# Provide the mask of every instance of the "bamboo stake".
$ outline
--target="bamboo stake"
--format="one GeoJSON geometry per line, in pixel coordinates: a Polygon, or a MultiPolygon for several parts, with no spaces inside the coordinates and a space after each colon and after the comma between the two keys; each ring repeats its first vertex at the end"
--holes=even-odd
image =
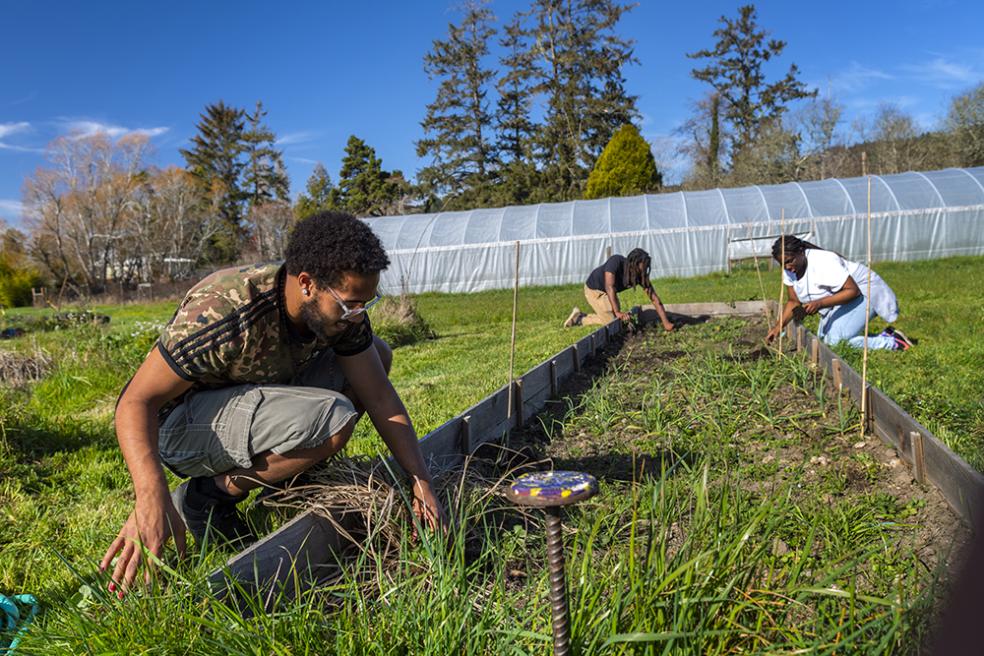
{"type": "Polygon", "coordinates": [[[779,329],[778,334],[778,343],[777,345],[778,357],[782,358],[782,332],[783,334],[782,320],[784,315],[783,300],[784,289],[785,253],[784,213],[784,208],[781,209],[780,230],[780,238],[781,242],[780,257],[780,287],[778,305],[778,314],[777,325],[779,329]]]}
{"type": "Polygon", "coordinates": [[[747,224],[747,232],[749,239],[752,244],[753,257],[755,268],[757,274],[760,291],[765,309],[767,321],[767,324],[771,324],[771,313],[767,304],[766,294],[763,279],[759,269],[759,265],[752,235],[752,231],[751,224],[747,224]]]}
{"type": "Polygon", "coordinates": [[[515,393],[514,373],[517,315],[519,280],[520,254],[520,242],[516,241],[515,246],[514,294],[513,299],[512,320],[510,354],[509,365],[509,389],[507,405],[507,418],[512,418],[513,414],[513,397],[515,393]]]}
{"type": "MultiPolygon", "coordinates": [[[[870,313],[871,275],[871,178],[868,174],[867,179],[867,233],[866,264],[869,269],[865,295],[865,315],[862,369],[861,414],[861,423],[860,434],[862,441],[865,435],[868,419],[867,397],[868,393],[867,378],[867,370],[869,349],[868,344],[868,337],[870,313]]],[[[862,169],[867,169],[866,153],[862,152],[862,169]]]]}

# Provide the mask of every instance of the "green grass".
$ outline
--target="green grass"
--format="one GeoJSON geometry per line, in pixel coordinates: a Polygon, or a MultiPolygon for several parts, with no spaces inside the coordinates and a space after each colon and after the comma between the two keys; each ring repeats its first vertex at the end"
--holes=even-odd
{"type": "MultiPolygon", "coordinates": [[[[508,578],[502,553],[538,553],[537,537],[526,533],[495,539],[477,564],[432,557],[425,547],[411,549],[391,588],[366,597],[344,590],[330,592],[341,609],[323,618],[320,598],[298,603],[283,617],[246,621],[190,592],[223,556],[214,552],[179,569],[182,582],[166,592],[119,604],[105,600],[81,611],[70,601],[116,533],[132,503],[132,489],[110,426],[116,394],[151,346],[156,332],[173,313],[173,303],[89,308],[114,317],[109,327],[88,326],[25,336],[3,345],[26,354],[43,348],[58,364],[44,380],[22,390],[2,390],[0,409],[0,592],[34,592],[46,607],[37,627],[49,643],[34,642],[35,652],[78,652],[85,642],[94,652],[279,653],[304,651],[287,645],[315,645],[313,652],[469,651],[473,653],[542,651],[546,646],[545,573],[536,570],[522,586],[500,588],[488,582],[508,578]],[[419,599],[439,595],[428,613],[419,613],[419,599]],[[477,566],[488,578],[472,576],[477,566]]],[[[608,612],[596,605],[575,611],[575,630],[592,650],[673,650],[681,641],[713,651],[729,648],[746,629],[743,612],[767,607],[781,595],[819,600],[815,629],[797,636],[783,635],[784,615],[769,616],[770,632],[751,626],[762,639],[743,646],[768,651],[767,644],[830,645],[836,634],[828,622],[843,607],[816,571],[806,583],[796,576],[770,582],[770,592],[734,603],[732,620],[719,627],[714,594],[747,594],[748,568],[789,566],[794,557],[764,555],[776,538],[810,540],[812,521],[824,508],[727,495],[725,486],[705,484],[701,468],[695,465],[682,476],[646,482],[625,501],[624,494],[605,495],[577,520],[577,536],[595,535],[598,543],[617,544],[633,526],[682,520],[665,514],[674,508],[704,508],[683,561],[659,555],[657,540],[619,566],[597,555],[596,542],[575,547],[574,564],[599,581],[585,598],[611,594],[619,608],[608,612]],[[666,577],[688,562],[727,552],[732,574],[699,582],[687,567],[676,575],[688,585],[652,595],[643,607],[633,601],[650,594],[644,582],[666,577]],[[634,608],[682,609],[671,628],[652,634],[651,609],[633,619],[634,608]],[[733,541],[750,527],[763,535],[746,549],[733,541]],[[673,631],[700,634],[700,643],[674,636],[673,631]]],[[[980,326],[984,325],[984,258],[955,258],[933,262],[887,263],[876,267],[901,298],[902,316],[897,325],[921,342],[908,353],[872,353],[871,379],[978,468],[984,466],[984,409],[980,326]]],[[[393,377],[422,435],[507,382],[511,289],[470,295],[421,295],[418,309],[440,338],[397,349],[393,377]]],[[[734,464],[740,460],[730,440],[752,407],[706,405],[669,380],[635,380],[647,402],[635,409],[604,394],[590,396],[562,432],[589,425],[601,430],[639,424],[652,434],[652,450],[668,446],[734,464]]],[[[578,286],[521,290],[516,365],[519,374],[589,331],[559,327],[573,304],[585,305],[578,286]]],[[[720,395],[738,380],[750,390],[766,390],[784,376],[810,389],[806,372],[774,368],[751,376],[709,368],[697,328],[669,337],[688,349],[696,366],[679,375],[691,385],[720,395]]],[[[761,299],[759,283],[753,270],[732,274],[654,282],[665,303],[761,299]]],[[[888,634],[895,640],[911,627],[902,611],[920,603],[923,579],[917,576],[898,591],[874,590],[857,644],[874,648],[888,634]]],[[[855,532],[883,520],[874,511],[887,502],[875,499],[856,508],[841,508],[828,521],[852,530],[831,531],[828,542],[844,546],[825,571],[832,576],[866,554],[855,532]]],[[[380,443],[364,424],[348,449],[353,453],[376,454],[380,443]]],[[[827,415],[838,431],[857,420],[846,406],[827,415]]],[[[783,419],[781,408],[766,402],[753,410],[774,422],[783,419]]],[[[778,271],[766,275],[769,299],[777,295],[778,271]]],[[[741,463],[764,477],[770,474],[769,463],[741,463]]],[[[645,301],[639,291],[622,296],[625,306],[645,301]]],[[[825,484],[834,493],[844,483],[834,475],[825,484]]],[[[8,311],[7,319],[37,311],[8,311]]],[[[907,510],[887,507],[893,517],[907,510]]]]}

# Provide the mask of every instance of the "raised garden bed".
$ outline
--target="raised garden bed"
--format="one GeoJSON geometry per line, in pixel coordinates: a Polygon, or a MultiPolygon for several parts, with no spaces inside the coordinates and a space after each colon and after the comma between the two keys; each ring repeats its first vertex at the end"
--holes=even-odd
{"type": "MultiPolygon", "coordinates": [[[[821,350],[803,333],[786,342],[792,352],[799,345],[805,357],[783,356],[761,347],[765,321],[718,318],[671,335],[651,330],[611,345],[614,329],[604,329],[531,371],[514,390],[515,416],[505,417],[506,388],[428,435],[425,449],[449,466],[491,435],[502,435],[541,408],[546,411],[509,434],[508,445],[520,458],[494,458],[478,466],[500,475],[503,462],[550,460],[554,467],[587,471],[602,480],[602,495],[592,502],[575,534],[583,556],[607,562],[596,583],[617,596],[620,583],[635,591],[646,580],[658,590],[651,599],[621,600],[616,606],[629,615],[606,628],[581,618],[595,641],[628,641],[633,630],[652,633],[638,641],[664,641],[675,631],[728,633],[718,647],[837,644],[842,638],[847,647],[914,644],[928,625],[936,598],[934,574],[946,571],[969,532],[934,486],[916,481],[915,472],[875,435],[859,436],[860,416],[847,395],[838,393],[833,378],[820,367],[821,350]],[[733,615],[760,612],[778,626],[735,629],[733,615]],[[646,562],[626,581],[617,572],[627,558],[646,562]],[[589,528],[606,516],[624,523],[606,532],[589,528]],[[711,593],[717,590],[714,604],[691,604],[694,598],[711,593]],[[677,582],[679,565],[694,570],[677,582]],[[641,503],[639,493],[660,496],[641,503]]],[[[344,545],[328,522],[308,512],[233,561],[216,579],[228,574],[265,586],[287,577],[297,591],[319,576],[318,568],[344,545]]],[[[521,588],[544,574],[531,549],[522,560],[503,564],[508,590],[544,613],[543,600],[521,588]]],[[[486,446],[478,455],[496,452],[486,446]]]]}

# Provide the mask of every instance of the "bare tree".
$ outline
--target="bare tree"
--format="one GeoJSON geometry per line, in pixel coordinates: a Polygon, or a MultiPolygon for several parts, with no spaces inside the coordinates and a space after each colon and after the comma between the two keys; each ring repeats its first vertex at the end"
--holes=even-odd
{"type": "Polygon", "coordinates": [[[25,203],[28,209],[28,223],[38,259],[60,281],[87,293],[102,292],[111,276],[123,274],[126,268],[125,255],[121,244],[126,240],[128,225],[137,207],[137,199],[144,177],[143,162],[149,144],[145,135],[127,135],[115,141],[102,132],[92,136],[72,136],[59,138],[49,146],[48,153],[51,168],[40,168],[25,182],[25,203]]]}
{"type": "Polygon", "coordinates": [[[984,82],[974,88],[953,98],[945,123],[952,136],[954,149],[958,156],[958,165],[963,166],[979,166],[984,164],[984,82]]]}
{"type": "Polygon", "coordinates": [[[294,222],[294,216],[290,205],[286,202],[273,200],[252,207],[247,217],[247,224],[257,256],[259,260],[278,260],[284,257],[288,237],[294,222]]]}
{"type": "Polygon", "coordinates": [[[761,122],[756,138],[747,144],[734,158],[728,181],[729,186],[741,186],[759,184],[779,184],[801,179],[805,160],[799,149],[799,135],[785,125],[782,119],[778,117],[761,122]]]}
{"type": "Polygon", "coordinates": [[[838,129],[844,112],[844,106],[829,96],[815,98],[797,114],[797,122],[801,137],[801,149],[807,160],[804,175],[810,179],[823,179],[836,174],[838,159],[843,157],[843,139],[838,129]]]}
{"type": "Polygon", "coordinates": [[[874,117],[870,122],[860,119],[855,121],[854,128],[859,143],[866,144],[870,163],[869,169],[871,173],[882,174],[891,174],[922,168],[925,158],[919,143],[919,133],[914,118],[896,105],[889,103],[882,103],[878,108],[874,117]]]}
{"type": "Polygon", "coordinates": [[[170,167],[150,175],[140,197],[140,211],[134,222],[132,233],[135,238],[131,257],[142,262],[150,279],[157,280],[167,277],[173,280],[183,268],[188,268],[202,259],[212,236],[218,232],[221,226],[217,215],[210,214],[200,202],[199,188],[196,179],[182,168],[170,167]],[[187,263],[189,267],[175,267],[174,263],[187,263]]]}

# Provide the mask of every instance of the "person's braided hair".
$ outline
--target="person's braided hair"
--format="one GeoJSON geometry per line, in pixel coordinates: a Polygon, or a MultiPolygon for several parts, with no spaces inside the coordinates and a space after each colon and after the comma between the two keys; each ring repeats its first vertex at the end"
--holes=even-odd
{"type": "Polygon", "coordinates": [[[380,241],[366,223],[350,214],[342,212],[325,211],[306,217],[297,223],[290,235],[285,256],[285,265],[288,274],[295,276],[302,272],[310,274],[318,286],[339,284],[344,273],[352,273],[362,276],[375,274],[387,268],[390,262],[380,241]]]}
{"type": "Polygon", "coordinates": [[[628,274],[627,274],[629,286],[634,286],[640,284],[644,284],[644,281],[647,276],[651,266],[651,257],[646,251],[640,248],[634,248],[627,256],[627,264],[628,274]],[[644,273],[640,272],[639,264],[644,264],[643,268],[644,273]]]}
{"type": "Polygon", "coordinates": [[[776,239],[772,247],[772,258],[781,265],[784,260],[783,255],[796,255],[802,253],[807,249],[824,250],[819,247],[794,235],[786,235],[776,239]],[[785,253],[781,253],[784,249],[785,253]]]}

